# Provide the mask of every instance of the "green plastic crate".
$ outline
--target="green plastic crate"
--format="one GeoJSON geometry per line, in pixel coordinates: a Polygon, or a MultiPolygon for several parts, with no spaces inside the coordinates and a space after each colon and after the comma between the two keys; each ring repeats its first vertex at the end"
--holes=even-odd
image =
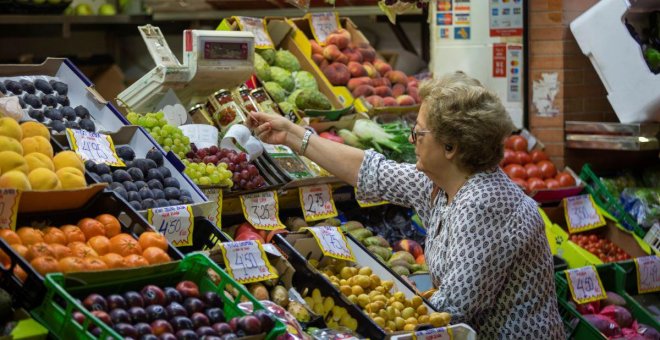
{"type": "MultiPolygon", "coordinates": [[[[94,327],[87,327],[90,323],[100,328],[102,332],[98,339],[105,339],[109,337],[115,339],[124,339],[118,333],[95,317],[77,301],[89,294],[94,293],[105,295],[133,290],[139,291],[144,285],[153,284],[163,287],[168,286],[173,286],[181,280],[189,280],[198,284],[200,292],[213,291],[219,294],[223,298],[225,315],[227,319],[246,314],[236,306],[240,301],[245,298],[255,306],[255,310],[264,309],[263,305],[256,300],[243,286],[237,283],[212,261],[203,254],[190,254],[180,261],[152,268],[142,268],[135,270],[114,271],[111,278],[100,274],[75,276],[78,280],[68,280],[60,273],[46,275],[45,284],[47,291],[46,296],[42,304],[31,312],[32,316],[43,325],[48,328],[51,334],[69,339],[92,339],[96,338],[87,330],[94,327]],[[226,296],[223,291],[225,286],[230,286],[239,292],[233,301],[226,296]],[[81,325],[74,321],[72,315],[73,311],[79,311],[85,315],[85,323],[81,325]],[[206,271],[210,269],[220,276],[220,283],[216,285],[206,271]]],[[[271,340],[284,333],[287,327],[277,319],[274,329],[266,335],[266,339],[271,340]]]]}
{"type": "Polygon", "coordinates": [[[585,182],[587,191],[594,199],[598,205],[609,212],[626,228],[632,231],[641,238],[645,237],[646,231],[641,228],[634,218],[622,207],[617,198],[613,197],[587,163],[582,168],[580,174],[581,180],[585,182]]]}
{"type": "MultiPolygon", "coordinates": [[[[651,313],[636,300],[632,296],[639,295],[637,283],[637,269],[633,259],[626,261],[618,262],[617,265],[621,270],[620,275],[617,277],[616,286],[627,293],[623,296],[631,310],[635,310],[641,314],[645,314],[647,319],[651,322],[639,321],[660,330],[660,324],[653,314],[651,313]]],[[[652,298],[653,297],[658,298],[658,293],[645,293],[644,296],[652,298]]]]}

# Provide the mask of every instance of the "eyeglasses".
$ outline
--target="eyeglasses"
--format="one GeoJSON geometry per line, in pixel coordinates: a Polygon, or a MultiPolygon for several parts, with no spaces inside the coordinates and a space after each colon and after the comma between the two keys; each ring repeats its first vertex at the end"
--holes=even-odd
{"type": "Polygon", "coordinates": [[[415,122],[413,126],[411,128],[411,135],[412,143],[415,144],[416,144],[418,135],[424,135],[431,132],[430,130],[416,130],[417,122],[415,122]]]}

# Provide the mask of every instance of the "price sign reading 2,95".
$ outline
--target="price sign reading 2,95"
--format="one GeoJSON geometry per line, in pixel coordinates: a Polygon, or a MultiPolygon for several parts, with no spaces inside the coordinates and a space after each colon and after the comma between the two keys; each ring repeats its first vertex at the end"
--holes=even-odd
{"type": "Polygon", "coordinates": [[[168,207],[149,209],[147,213],[148,217],[148,221],[158,232],[162,234],[175,246],[189,246],[193,244],[193,238],[194,218],[191,205],[177,205],[168,207]]]}
{"type": "Polygon", "coordinates": [[[333,199],[331,185],[317,185],[313,186],[301,187],[299,189],[301,207],[306,221],[313,221],[335,217],[338,215],[333,199]]]}
{"type": "Polygon", "coordinates": [[[257,241],[251,240],[246,241],[232,242],[221,243],[221,247],[223,258],[228,274],[238,282],[243,284],[273,279],[278,277],[274,269],[269,262],[261,244],[257,241]]]}
{"type": "Polygon", "coordinates": [[[587,266],[579,268],[567,270],[566,273],[570,290],[574,300],[580,304],[604,299],[607,297],[598,274],[594,266],[587,266]]]}
{"type": "Polygon", "coordinates": [[[66,129],[67,137],[72,148],[85,161],[90,160],[96,163],[105,163],[114,166],[126,166],[116,153],[113,141],[110,136],[94,132],[89,132],[84,130],[70,129],[66,129]]]}
{"type": "Polygon", "coordinates": [[[321,226],[317,227],[305,228],[310,231],[316,240],[324,255],[344,260],[356,261],[354,255],[348,244],[346,238],[338,227],[326,226],[321,226]]]}
{"type": "Polygon", "coordinates": [[[273,191],[242,195],[240,197],[244,216],[249,223],[257,229],[268,230],[280,229],[285,228],[279,219],[278,214],[278,205],[277,194],[273,191]]]}

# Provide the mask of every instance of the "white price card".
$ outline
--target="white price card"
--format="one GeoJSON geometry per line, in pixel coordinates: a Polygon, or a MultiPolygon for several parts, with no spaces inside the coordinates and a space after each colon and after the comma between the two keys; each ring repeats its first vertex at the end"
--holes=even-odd
{"type": "MultiPolygon", "coordinates": [[[[365,208],[383,205],[387,204],[390,202],[383,200],[385,201],[370,202],[366,201],[362,201],[358,199],[356,199],[356,200],[358,204],[361,208],[365,208]]],[[[355,197],[357,197],[357,188],[354,188],[355,197]]]]}
{"type": "Polygon", "coordinates": [[[126,166],[116,152],[112,138],[108,135],[76,129],[66,129],[67,137],[73,151],[80,155],[83,161],[90,160],[96,163],[105,163],[112,166],[126,166]]]}
{"type": "Polygon", "coordinates": [[[580,232],[597,228],[606,225],[606,222],[603,216],[599,213],[593,200],[590,194],[568,197],[563,199],[563,202],[568,229],[570,233],[580,232]]]}
{"type": "Polygon", "coordinates": [[[260,49],[269,48],[275,48],[272,40],[265,27],[265,19],[261,18],[251,17],[238,16],[234,16],[234,18],[237,22],[241,31],[251,32],[255,37],[255,47],[260,49]]]}
{"type": "Polygon", "coordinates": [[[605,299],[607,296],[595,267],[593,265],[565,271],[567,278],[569,287],[574,300],[579,304],[605,299]]]}
{"type": "Polygon", "coordinates": [[[213,208],[209,212],[209,213],[206,217],[211,221],[215,223],[218,228],[221,229],[221,221],[223,198],[223,193],[222,189],[218,188],[203,188],[202,191],[211,203],[213,201],[213,208]]]}
{"type": "Polygon", "coordinates": [[[273,279],[278,277],[274,269],[269,262],[260,241],[250,240],[245,241],[221,243],[221,247],[223,258],[227,272],[232,277],[238,282],[243,284],[273,279]]]}
{"type": "Polygon", "coordinates": [[[8,188],[0,189],[0,229],[4,229],[8,228],[15,231],[18,210],[21,193],[21,191],[17,189],[8,188]]]}
{"type": "Polygon", "coordinates": [[[193,244],[193,238],[194,218],[191,205],[179,205],[176,206],[148,209],[148,221],[156,230],[162,234],[175,246],[189,246],[193,244]]]}
{"type": "Polygon", "coordinates": [[[453,338],[452,330],[450,328],[443,327],[437,328],[429,329],[421,331],[417,331],[413,333],[413,340],[452,340],[453,338]]]}
{"type": "Polygon", "coordinates": [[[641,293],[660,292],[660,258],[656,254],[651,256],[640,257],[634,259],[637,271],[638,292],[641,293]]]}
{"type": "Polygon", "coordinates": [[[279,257],[282,257],[282,253],[281,252],[276,246],[271,243],[267,243],[262,245],[264,250],[269,254],[279,257]]]}
{"type": "Polygon", "coordinates": [[[278,214],[278,199],[275,191],[268,191],[242,195],[240,197],[241,203],[244,216],[248,222],[257,229],[268,230],[283,229],[285,227],[279,219],[278,214]]]}
{"type": "Polygon", "coordinates": [[[306,221],[315,221],[335,217],[338,215],[332,195],[332,189],[330,185],[317,185],[313,186],[299,187],[300,202],[304,217],[306,221]]]}
{"type": "Polygon", "coordinates": [[[341,27],[338,16],[336,12],[321,12],[319,13],[312,13],[308,14],[308,18],[313,35],[315,39],[321,46],[325,46],[329,35],[337,30],[341,27]]]}
{"type": "Polygon", "coordinates": [[[310,231],[316,240],[324,255],[343,260],[355,261],[355,257],[350,247],[349,246],[345,236],[341,231],[339,227],[325,226],[320,226],[316,227],[303,228],[310,231]]]}

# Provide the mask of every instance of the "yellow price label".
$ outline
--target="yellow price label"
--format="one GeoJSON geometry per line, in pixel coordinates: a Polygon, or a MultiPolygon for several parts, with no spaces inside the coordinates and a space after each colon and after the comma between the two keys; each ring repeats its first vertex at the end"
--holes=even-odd
{"type": "Polygon", "coordinates": [[[305,221],[315,221],[332,217],[336,217],[338,214],[332,195],[332,189],[330,185],[317,185],[313,186],[300,187],[299,192],[300,202],[305,221]]]}
{"type": "Polygon", "coordinates": [[[241,203],[244,216],[248,222],[257,229],[267,230],[284,229],[285,227],[280,220],[278,216],[278,198],[275,191],[267,191],[265,192],[261,192],[243,195],[240,196],[241,203]]]}
{"type": "Polygon", "coordinates": [[[190,205],[180,205],[176,206],[148,209],[148,221],[156,230],[162,234],[175,246],[191,246],[193,242],[194,216],[190,205]]]}
{"type": "Polygon", "coordinates": [[[4,229],[8,228],[15,231],[16,227],[18,209],[21,195],[21,191],[17,189],[9,188],[0,189],[0,229],[4,229]]]}
{"type": "Polygon", "coordinates": [[[569,197],[562,199],[569,233],[576,233],[601,227],[606,225],[606,222],[603,216],[598,211],[591,195],[589,194],[569,197]]]}
{"type": "Polygon", "coordinates": [[[125,165],[121,158],[117,155],[111,136],[89,131],[74,129],[66,129],[67,137],[73,151],[80,155],[83,161],[90,160],[96,163],[105,163],[112,166],[118,166],[123,167],[125,165]]]}
{"type": "Polygon", "coordinates": [[[308,19],[312,33],[315,39],[321,46],[325,46],[327,44],[327,40],[330,34],[337,31],[341,27],[338,16],[336,12],[321,12],[319,13],[311,13],[307,14],[308,19]]]}
{"type": "Polygon", "coordinates": [[[341,231],[339,227],[324,226],[304,228],[302,229],[307,230],[312,234],[324,255],[335,258],[344,260],[355,261],[355,257],[349,245],[345,236],[341,231]]]}
{"type": "Polygon", "coordinates": [[[594,265],[564,271],[567,277],[569,287],[574,300],[579,304],[581,304],[601,300],[607,298],[607,296],[594,265]]]}
{"type": "Polygon", "coordinates": [[[227,242],[220,245],[225,266],[228,274],[238,282],[243,284],[269,280],[279,277],[278,276],[269,261],[260,242],[253,240],[246,240],[248,241],[227,242]]]}
{"type": "Polygon", "coordinates": [[[651,256],[640,257],[634,259],[637,271],[638,292],[641,293],[660,292],[660,258],[656,254],[651,256]]]}
{"type": "Polygon", "coordinates": [[[209,200],[209,201],[213,202],[214,207],[210,211],[206,217],[211,221],[215,223],[218,228],[221,229],[221,220],[223,200],[223,193],[222,189],[218,188],[206,188],[201,190],[209,200]]]}
{"type": "Polygon", "coordinates": [[[265,49],[266,48],[274,48],[273,42],[270,36],[265,27],[265,19],[262,18],[239,16],[232,17],[236,20],[241,31],[251,32],[255,37],[255,48],[265,49]]]}

